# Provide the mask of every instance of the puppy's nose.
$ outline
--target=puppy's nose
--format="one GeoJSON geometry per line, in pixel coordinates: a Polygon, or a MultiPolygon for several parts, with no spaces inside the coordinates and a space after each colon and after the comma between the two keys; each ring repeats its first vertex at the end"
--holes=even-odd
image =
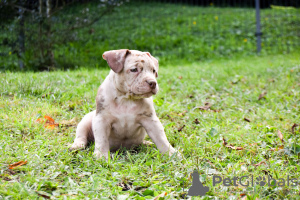
{"type": "Polygon", "coordinates": [[[156,87],[156,82],[152,80],[148,81],[149,80],[145,81],[148,83],[151,89],[155,89],[156,87]]]}

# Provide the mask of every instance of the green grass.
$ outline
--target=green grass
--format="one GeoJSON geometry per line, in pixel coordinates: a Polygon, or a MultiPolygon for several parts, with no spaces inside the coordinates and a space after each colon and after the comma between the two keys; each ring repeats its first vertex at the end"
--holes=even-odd
{"type": "MultiPolygon", "coordinates": [[[[92,14],[96,12],[97,6],[93,3],[69,7],[56,14],[51,27],[59,33],[53,36],[53,41],[60,41],[62,36],[68,35],[68,42],[55,44],[54,54],[56,59],[58,68],[64,69],[82,67],[98,68],[105,64],[100,55],[106,50],[127,48],[148,51],[160,58],[161,64],[170,64],[185,63],[230,57],[256,54],[256,41],[255,8],[236,8],[204,7],[163,3],[131,2],[118,8],[90,27],[69,33],[59,34],[61,29],[65,29],[67,25],[75,23],[74,18],[87,6],[92,14]]],[[[299,13],[300,9],[261,9],[262,33],[262,54],[286,53],[299,50],[299,32],[300,22],[299,13]]],[[[35,51],[38,31],[37,24],[27,23],[27,38],[31,38],[32,44],[27,43],[27,52],[25,56],[25,63],[28,69],[33,69],[39,63],[33,55],[39,53],[35,51]]],[[[0,67],[5,65],[4,69],[11,69],[18,68],[18,62],[15,54],[1,58],[0,67]]],[[[0,36],[0,40],[5,34],[14,37],[14,32],[5,31],[0,36]]],[[[9,48],[1,51],[10,52],[9,48]]]]}
{"type": "Polygon", "coordinates": [[[192,180],[190,174],[195,169],[199,170],[201,180],[205,186],[209,186],[210,190],[203,199],[237,199],[243,193],[252,198],[269,199],[299,199],[299,186],[272,187],[255,185],[248,187],[236,186],[224,187],[219,184],[213,187],[212,182],[212,174],[231,178],[245,175],[257,177],[268,173],[275,179],[290,177],[298,179],[300,175],[299,160],[299,126],[292,135],[291,128],[294,123],[300,123],[300,98],[300,53],[287,54],[289,55],[258,56],[202,62],[183,66],[161,66],[159,73],[160,92],[154,98],[156,111],[163,124],[170,143],[180,150],[184,159],[162,156],[155,146],[143,146],[135,150],[123,150],[112,154],[113,158],[107,162],[95,159],[92,155],[94,144],[85,150],[74,153],[68,152],[68,145],[73,142],[77,124],[86,113],[95,109],[95,96],[98,87],[108,73],[108,67],[101,70],[95,69],[91,70],[81,69],[74,71],[63,72],[17,73],[1,73],[0,120],[0,198],[11,199],[42,199],[41,195],[59,199],[141,199],[152,199],[156,196],[165,192],[168,194],[164,199],[179,199],[184,194],[191,185],[192,180]],[[44,114],[50,116],[63,125],[54,129],[48,129],[35,121],[44,114]],[[244,147],[241,151],[232,150],[222,145],[222,137],[235,146],[244,147]],[[12,170],[8,170],[8,165],[21,160],[28,160],[27,164],[12,170]],[[282,144],[277,135],[278,129],[282,132],[284,139],[284,149],[278,150],[282,144]],[[208,101],[212,106],[209,110],[198,109],[208,101]],[[127,184],[131,189],[123,192],[120,183],[127,184]],[[265,98],[258,100],[259,95],[266,91],[265,98]],[[253,166],[263,161],[266,163],[259,166],[253,166]],[[181,132],[177,130],[185,125],[181,132]],[[248,123],[244,118],[251,119],[248,123]],[[196,118],[200,123],[194,123],[196,118]],[[185,192],[181,191],[185,186],[185,192]]]}

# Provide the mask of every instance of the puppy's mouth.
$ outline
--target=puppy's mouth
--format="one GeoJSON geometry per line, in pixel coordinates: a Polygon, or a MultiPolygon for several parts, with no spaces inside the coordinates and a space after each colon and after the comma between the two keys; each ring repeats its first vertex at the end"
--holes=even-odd
{"type": "Polygon", "coordinates": [[[129,96],[130,96],[136,99],[147,98],[152,97],[150,96],[156,95],[157,92],[156,91],[152,91],[145,93],[141,94],[137,94],[131,91],[129,92],[129,96]]]}

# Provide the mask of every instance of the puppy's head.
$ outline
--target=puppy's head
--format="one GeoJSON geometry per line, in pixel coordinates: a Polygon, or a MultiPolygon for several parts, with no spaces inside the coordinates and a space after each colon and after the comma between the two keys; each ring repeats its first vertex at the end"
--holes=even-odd
{"type": "Polygon", "coordinates": [[[157,59],[152,56],[149,52],[143,52],[134,50],[123,49],[119,50],[115,50],[104,52],[103,57],[107,62],[110,67],[115,73],[115,77],[114,81],[118,90],[129,95],[134,98],[146,98],[156,94],[158,91],[158,85],[156,79],[158,75],[158,63],[157,59]]]}

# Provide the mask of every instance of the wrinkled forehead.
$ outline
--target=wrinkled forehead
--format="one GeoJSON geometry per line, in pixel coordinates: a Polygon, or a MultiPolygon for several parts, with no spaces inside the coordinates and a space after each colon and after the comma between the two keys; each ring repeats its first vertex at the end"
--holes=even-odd
{"type": "Polygon", "coordinates": [[[131,50],[131,54],[130,54],[126,57],[125,64],[125,68],[129,68],[135,66],[141,66],[145,67],[154,68],[157,72],[158,70],[158,69],[155,65],[153,61],[150,57],[149,55],[148,55],[144,52],[137,51],[135,50],[131,50]]]}

